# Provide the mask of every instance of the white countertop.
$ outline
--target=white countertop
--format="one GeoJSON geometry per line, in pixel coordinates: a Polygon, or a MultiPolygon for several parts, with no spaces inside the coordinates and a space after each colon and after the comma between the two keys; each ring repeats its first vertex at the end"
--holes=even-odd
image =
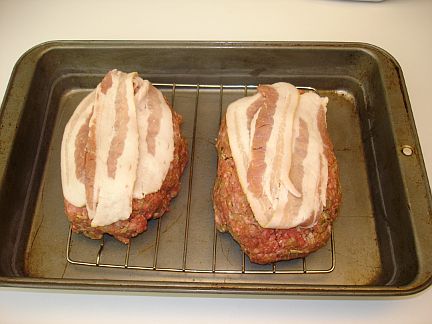
{"type": "MultiPolygon", "coordinates": [[[[432,92],[432,0],[388,0],[378,3],[325,0],[274,0],[268,1],[244,0],[192,1],[143,0],[129,1],[100,0],[86,1],[13,1],[0,0],[0,99],[3,96],[14,64],[25,51],[35,45],[50,40],[83,39],[201,40],[282,40],[355,41],[371,43],[381,47],[391,53],[402,66],[428,173],[432,175],[432,107],[428,97],[432,92]]],[[[191,296],[143,294],[118,294],[99,292],[77,292],[7,288],[0,288],[0,323],[85,323],[103,320],[107,323],[148,321],[158,323],[227,323],[231,322],[268,323],[298,322],[305,323],[431,323],[432,288],[411,297],[373,300],[369,299],[345,299],[293,297],[287,298],[243,298],[219,295],[211,296],[191,296]]]]}

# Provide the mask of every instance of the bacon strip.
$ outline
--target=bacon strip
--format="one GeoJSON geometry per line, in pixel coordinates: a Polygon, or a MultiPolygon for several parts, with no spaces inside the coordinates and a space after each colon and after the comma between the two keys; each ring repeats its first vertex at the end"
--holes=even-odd
{"type": "Polygon", "coordinates": [[[62,141],[61,152],[61,174],[63,193],[64,197],[68,197],[68,201],[72,204],[78,207],[84,207],[86,202],[85,193],[85,175],[84,171],[85,157],[85,149],[87,142],[89,128],[88,126],[91,115],[93,111],[93,104],[95,96],[95,91],[91,91],[80,103],[76,109],[65,127],[64,134],[62,141]]]}
{"type": "Polygon", "coordinates": [[[137,118],[139,129],[139,157],[137,177],[134,188],[134,198],[141,199],[146,195],[158,191],[168,172],[174,153],[174,149],[172,115],[171,110],[160,91],[159,91],[147,81],[142,81],[140,87],[135,96],[135,101],[137,109],[137,118]]]}
{"type": "Polygon", "coordinates": [[[321,213],[325,203],[327,180],[327,160],[324,154],[325,118],[325,107],[328,101],[313,93],[300,94],[296,88],[286,82],[258,87],[258,94],[253,97],[243,98],[230,105],[226,114],[228,136],[239,179],[255,217],[261,226],[267,228],[289,228],[301,225],[307,226],[313,224],[317,215],[321,213]]]}
{"type": "MultiPolygon", "coordinates": [[[[278,101],[278,93],[271,87],[265,86],[261,86],[258,90],[260,94],[264,97],[263,103],[258,112],[256,112],[257,118],[252,119],[254,126],[253,136],[251,136],[252,141],[249,166],[247,172],[248,189],[257,197],[261,195],[263,190],[262,183],[262,179],[267,166],[265,159],[267,143],[270,137],[274,121],[272,116],[275,114],[277,99],[278,101]]],[[[249,107],[247,111],[248,122],[252,111],[255,109],[249,107]]]]}
{"type": "MultiPolygon", "coordinates": [[[[109,178],[115,179],[116,175],[118,160],[122,155],[124,151],[125,147],[126,138],[128,134],[128,125],[130,120],[129,115],[129,110],[126,93],[127,91],[127,85],[125,81],[119,88],[114,105],[115,109],[114,133],[109,150],[107,162],[108,174],[109,178]]],[[[132,113],[132,118],[134,117],[132,113]]]]}
{"type": "MultiPolygon", "coordinates": [[[[97,90],[97,97],[95,103],[95,112],[92,117],[91,127],[95,126],[95,132],[90,134],[89,143],[96,143],[95,158],[96,163],[93,182],[88,182],[89,193],[87,207],[89,217],[92,221],[92,226],[102,226],[110,224],[118,220],[128,219],[132,211],[132,193],[135,180],[138,161],[138,135],[134,100],[133,79],[136,74],[127,74],[116,71],[108,73],[112,79],[112,86],[103,94],[101,85],[97,90]]],[[[85,167],[87,172],[93,173],[93,163],[85,167]]]]}
{"type": "Polygon", "coordinates": [[[289,84],[283,83],[277,83],[272,86],[280,93],[280,97],[277,103],[278,108],[275,115],[276,121],[270,139],[269,144],[273,149],[269,150],[266,156],[266,160],[270,167],[266,170],[265,179],[266,179],[265,186],[267,189],[267,193],[271,196],[273,200],[278,200],[285,197],[284,192],[288,190],[291,194],[297,197],[301,196],[300,192],[296,189],[289,176],[291,167],[293,135],[293,127],[299,99],[299,93],[295,87],[289,84]]]}

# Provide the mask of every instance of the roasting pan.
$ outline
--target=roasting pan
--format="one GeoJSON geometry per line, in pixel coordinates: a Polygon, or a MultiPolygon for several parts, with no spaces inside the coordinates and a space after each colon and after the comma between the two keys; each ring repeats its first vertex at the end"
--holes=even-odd
{"type": "Polygon", "coordinates": [[[404,295],[419,292],[431,284],[432,252],[431,195],[405,84],[400,66],[388,53],[372,45],[357,43],[272,42],[157,42],[135,41],[57,41],[38,45],[24,54],[15,66],[2,104],[0,146],[0,284],[4,286],[132,291],[329,295],[404,295]],[[327,246],[305,258],[263,266],[252,264],[229,235],[217,233],[214,226],[211,195],[216,169],[217,158],[214,145],[221,119],[229,102],[254,92],[258,84],[286,81],[300,87],[311,87],[330,99],[327,120],[339,164],[343,199],[340,213],[327,246]],[[78,103],[101,79],[112,68],[137,72],[160,88],[174,107],[185,118],[182,128],[189,145],[190,160],[182,179],[181,193],[172,203],[170,211],[159,220],[150,221],[148,230],[126,246],[105,235],[103,240],[93,240],[71,233],[64,213],[60,177],[60,146],[64,126],[78,103]]]}

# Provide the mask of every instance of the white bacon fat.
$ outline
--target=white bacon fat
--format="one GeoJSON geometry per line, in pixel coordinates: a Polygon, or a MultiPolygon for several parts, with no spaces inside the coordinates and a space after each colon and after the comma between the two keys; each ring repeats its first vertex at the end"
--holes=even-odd
{"type": "Polygon", "coordinates": [[[328,177],[328,163],[325,150],[326,123],[325,119],[327,99],[310,92],[301,94],[293,85],[286,83],[277,83],[272,85],[263,85],[258,87],[258,91],[255,95],[237,100],[228,107],[226,117],[228,138],[240,183],[258,223],[265,228],[286,229],[298,226],[313,226],[326,203],[326,192],[328,177]]]}
{"type": "Polygon", "coordinates": [[[99,85],[80,103],[66,126],[63,137],[61,152],[61,170],[63,194],[66,200],[78,207],[86,207],[92,226],[104,226],[130,217],[132,210],[132,198],[140,199],[159,190],[168,172],[174,153],[172,114],[160,91],[153,87],[149,81],[140,79],[135,72],[127,74],[113,69],[107,74],[99,85]]]}

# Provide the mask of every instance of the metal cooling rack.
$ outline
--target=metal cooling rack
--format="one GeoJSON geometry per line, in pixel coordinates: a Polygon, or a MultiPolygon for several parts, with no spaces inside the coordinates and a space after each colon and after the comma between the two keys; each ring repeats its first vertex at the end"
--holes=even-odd
{"type": "MultiPolygon", "coordinates": [[[[183,249],[182,266],[177,268],[158,267],[158,252],[160,239],[161,225],[163,217],[153,221],[157,221],[157,232],[154,247],[153,262],[152,266],[144,266],[130,265],[129,260],[130,252],[133,239],[128,243],[123,263],[104,263],[100,261],[105,247],[105,242],[104,238],[100,239],[99,248],[94,258],[94,263],[72,258],[70,253],[73,249],[72,230],[70,226],[67,243],[66,256],[68,263],[76,265],[88,266],[106,268],[114,268],[140,270],[174,272],[197,273],[234,274],[323,274],[332,272],[335,267],[335,245],[333,229],[332,229],[330,241],[331,249],[331,263],[330,267],[325,269],[313,268],[308,268],[306,258],[302,258],[302,269],[296,270],[292,270],[278,269],[277,263],[273,263],[271,269],[267,270],[257,270],[247,269],[246,255],[242,251],[242,259],[241,270],[223,270],[217,269],[217,247],[218,233],[215,225],[213,236],[213,255],[211,268],[205,269],[187,268],[188,241],[191,198],[193,182],[193,172],[195,153],[195,141],[199,95],[201,89],[212,90],[219,90],[220,110],[219,122],[221,121],[223,109],[223,93],[225,89],[236,90],[243,90],[246,97],[249,90],[256,90],[257,85],[214,85],[154,83],[153,85],[161,89],[172,89],[171,102],[173,106],[176,92],[177,89],[196,90],[194,122],[193,134],[189,167],[190,170],[187,203],[187,209],[184,234],[184,242],[183,249]]],[[[318,92],[317,90],[311,87],[296,87],[301,90],[318,92]]]]}

